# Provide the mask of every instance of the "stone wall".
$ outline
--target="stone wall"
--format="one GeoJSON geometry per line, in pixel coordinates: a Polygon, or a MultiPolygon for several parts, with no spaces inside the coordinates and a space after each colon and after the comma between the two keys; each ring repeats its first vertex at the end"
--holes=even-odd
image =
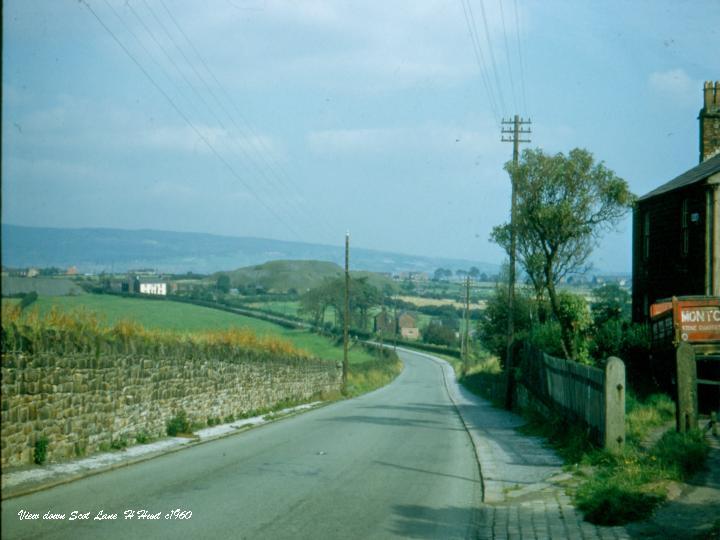
{"type": "Polygon", "coordinates": [[[137,433],[144,432],[154,437],[165,435],[167,421],[183,409],[191,422],[206,424],[209,418],[239,417],[252,411],[270,408],[285,401],[306,401],[321,393],[340,390],[342,372],[335,364],[303,358],[256,359],[251,353],[239,351],[220,358],[199,354],[189,354],[173,356],[106,353],[75,353],[64,355],[49,353],[3,353],[1,424],[2,467],[33,463],[35,441],[44,436],[49,440],[47,455],[48,461],[56,461],[92,453],[124,438],[132,443],[137,433]]]}

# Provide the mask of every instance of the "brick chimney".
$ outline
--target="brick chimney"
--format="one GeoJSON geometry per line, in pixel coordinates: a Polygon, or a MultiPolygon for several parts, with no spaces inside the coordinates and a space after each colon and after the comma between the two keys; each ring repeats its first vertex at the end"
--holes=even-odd
{"type": "Polygon", "coordinates": [[[720,81],[705,81],[703,91],[704,105],[699,114],[700,140],[700,163],[712,157],[720,152],[720,81]]]}

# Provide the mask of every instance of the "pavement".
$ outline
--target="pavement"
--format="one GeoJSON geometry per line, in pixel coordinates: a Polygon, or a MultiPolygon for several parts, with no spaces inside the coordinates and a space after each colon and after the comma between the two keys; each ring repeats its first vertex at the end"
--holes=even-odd
{"type": "Polygon", "coordinates": [[[0,479],[2,500],[23,496],[94,475],[135,464],[166,454],[188,448],[192,446],[236,434],[247,429],[263,425],[276,419],[283,418],[319,407],[325,403],[319,401],[280,410],[270,413],[238,420],[233,422],[197,430],[192,437],[170,437],[148,443],[131,446],[121,451],[103,452],[87,457],[59,463],[51,463],[38,466],[17,467],[3,470],[0,479]]]}
{"type": "MultiPolygon", "coordinates": [[[[172,438],[69,462],[2,472],[2,498],[27,508],[33,497],[20,497],[89,477],[135,464],[137,490],[146,476],[140,463],[173,453],[186,454],[178,451],[200,446],[205,442],[222,439],[222,460],[233,455],[231,469],[243,465],[242,482],[248,486],[248,505],[256,503],[251,498],[272,489],[274,476],[282,468],[277,488],[279,493],[296,477],[315,484],[300,483],[296,488],[297,501],[282,510],[286,527],[304,526],[294,531],[293,538],[314,537],[411,537],[415,538],[552,539],[700,538],[704,528],[697,525],[711,520],[701,514],[720,502],[720,450],[715,439],[708,472],[696,480],[696,485],[685,486],[674,500],[660,509],[650,521],[625,527],[601,527],[585,522],[565,491],[572,476],[563,470],[562,461],[540,438],[521,434],[516,430],[525,420],[510,412],[498,409],[458,384],[450,364],[430,355],[398,349],[408,368],[393,384],[363,397],[327,407],[315,403],[280,411],[274,415],[251,418],[198,431],[194,439],[172,438]],[[338,536],[318,532],[332,521],[328,511],[343,499],[339,488],[328,488],[328,477],[345,479],[368,511],[377,511],[379,528],[371,534],[364,519],[338,536]],[[428,433],[443,431],[459,442],[456,424],[468,435],[480,475],[458,464],[462,450],[456,442],[442,451],[459,453],[454,459],[435,463],[424,442],[410,443],[414,427],[428,433]],[[419,495],[397,487],[411,472],[415,489],[441,491],[441,483],[458,504],[442,505],[435,499],[421,503],[410,499],[391,504],[395,499],[419,495]],[[448,395],[429,398],[436,388],[416,373],[425,361],[436,364],[448,395]],[[273,461],[273,451],[286,446],[300,455],[288,473],[286,456],[273,461]],[[346,439],[356,438],[351,446],[335,447],[337,437],[349,422],[346,439]],[[304,459],[315,462],[319,457],[338,468],[326,469],[314,464],[309,471],[304,459]],[[324,444],[316,442],[325,426],[333,426],[332,437],[324,444]],[[250,438],[228,436],[269,423],[250,438]],[[264,442],[263,450],[251,450],[251,445],[273,435],[281,442],[264,442]],[[308,449],[308,457],[302,458],[302,444],[306,439],[323,450],[308,449]],[[285,417],[312,410],[289,422],[272,423],[273,417],[285,417]],[[232,454],[229,445],[244,440],[242,454],[232,454]],[[392,446],[379,448],[390,430],[396,440],[392,446]],[[310,517],[309,505],[316,503],[324,518],[310,517]],[[338,453],[349,455],[357,470],[338,460],[338,453]],[[375,429],[365,437],[356,435],[361,425],[375,429]],[[400,450],[422,459],[415,467],[400,450]],[[474,482],[480,483],[479,500],[473,503],[474,482]],[[403,398],[402,390],[413,386],[412,400],[403,398]],[[367,482],[371,496],[362,496],[362,482],[367,482]],[[257,479],[255,496],[248,482],[257,479]],[[427,397],[422,403],[417,401],[418,390],[427,397]],[[472,530],[457,525],[464,522],[472,522],[472,530]],[[454,422],[446,416],[452,410],[458,419],[454,422]],[[329,500],[318,491],[332,491],[329,500]],[[679,512],[688,518],[684,522],[678,519],[679,512]],[[442,405],[449,397],[452,407],[442,405]],[[668,536],[670,526],[678,530],[668,536]],[[319,430],[312,438],[310,428],[319,430]]],[[[246,528],[257,533],[242,537],[272,537],[282,524],[267,517],[267,522],[246,528]]],[[[193,487],[174,496],[176,500],[188,500],[200,488],[193,487]]],[[[181,481],[179,471],[177,485],[209,483],[198,479],[181,481]]],[[[196,515],[202,515],[202,503],[196,502],[196,515]]],[[[42,501],[57,500],[58,496],[51,493],[42,501]]],[[[222,473],[217,484],[231,481],[222,473]]],[[[232,491],[234,500],[247,494],[232,491]]],[[[197,464],[209,458],[192,458],[197,464]]]]}

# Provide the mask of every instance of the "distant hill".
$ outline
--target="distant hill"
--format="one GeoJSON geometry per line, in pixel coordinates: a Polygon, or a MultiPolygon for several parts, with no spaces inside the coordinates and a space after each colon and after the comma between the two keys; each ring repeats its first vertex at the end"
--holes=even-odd
{"type": "MultiPolygon", "coordinates": [[[[275,260],[310,260],[344,264],[344,247],[246,237],[231,237],[200,233],[94,228],[71,229],[30,227],[2,224],[2,264],[11,267],[62,267],[76,266],[80,272],[123,271],[140,268],[152,268],[162,272],[185,273],[190,271],[209,274],[219,271],[256,265],[275,260]]],[[[352,247],[351,268],[379,272],[397,272],[408,271],[433,273],[436,268],[467,269],[476,265],[482,272],[497,273],[499,265],[467,260],[409,255],[352,247]]]]}
{"type": "MultiPolygon", "coordinates": [[[[232,287],[260,286],[271,292],[284,292],[290,289],[295,289],[300,292],[318,286],[327,278],[339,277],[343,275],[343,268],[334,263],[321,261],[285,260],[277,260],[262,264],[225,272],[217,272],[210,277],[214,280],[221,274],[227,274],[230,278],[232,287]]],[[[381,288],[385,285],[396,286],[391,279],[380,274],[364,271],[366,272],[350,272],[354,278],[367,278],[369,283],[381,288]]]]}

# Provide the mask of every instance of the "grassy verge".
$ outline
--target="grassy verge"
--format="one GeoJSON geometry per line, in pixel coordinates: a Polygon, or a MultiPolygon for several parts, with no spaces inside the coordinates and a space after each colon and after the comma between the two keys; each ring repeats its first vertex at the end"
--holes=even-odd
{"type": "MultiPolygon", "coordinates": [[[[617,525],[646,518],[666,499],[667,488],[670,482],[686,480],[703,468],[708,451],[708,446],[701,431],[680,434],[671,429],[663,434],[654,444],[646,442],[650,433],[665,426],[675,417],[675,403],[665,394],[653,394],[642,400],[628,392],[626,404],[626,447],[620,455],[613,455],[592,445],[586,428],[557,416],[545,417],[535,411],[521,411],[528,423],[520,429],[523,433],[544,437],[576,474],[579,482],[571,491],[575,504],[590,522],[605,525],[617,525]]],[[[460,360],[449,357],[445,357],[454,367],[461,383],[472,392],[491,401],[499,408],[504,401],[505,375],[497,358],[488,355],[477,361],[463,375],[460,360]]]]}
{"type": "Polygon", "coordinates": [[[385,349],[382,356],[371,361],[358,364],[351,364],[348,374],[347,395],[350,397],[360,395],[384,386],[393,380],[402,370],[402,364],[395,352],[391,350],[385,349]]]}

